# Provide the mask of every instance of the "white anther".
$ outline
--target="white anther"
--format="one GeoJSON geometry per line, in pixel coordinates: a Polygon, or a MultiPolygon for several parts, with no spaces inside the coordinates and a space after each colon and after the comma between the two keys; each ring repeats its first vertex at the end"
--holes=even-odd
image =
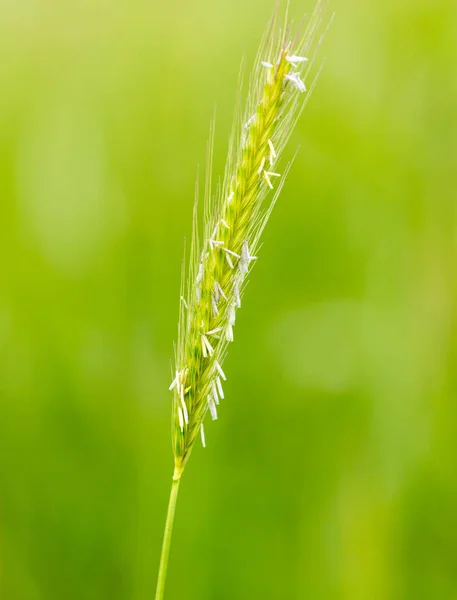
{"type": "Polygon", "coordinates": [[[217,370],[224,381],[226,381],[226,377],[223,371],[221,366],[218,361],[215,361],[215,365],[217,370]]]}
{"type": "Polygon", "coordinates": [[[185,423],[188,424],[189,420],[187,407],[186,403],[184,399],[184,391],[182,387],[180,396],[181,400],[183,414],[185,423]]]}
{"type": "Polygon", "coordinates": [[[217,289],[221,297],[222,296],[227,302],[228,300],[228,299],[223,290],[222,286],[217,282],[215,282],[215,286],[217,289]]]}
{"type": "Polygon", "coordinates": [[[178,385],[179,379],[179,374],[177,370],[175,378],[170,385],[169,388],[170,391],[173,390],[174,387],[178,385]]]}
{"type": "Polygon", "coordinates": [[[199,268],[196,280],[197,284],[200,283],[203,277],[203,265],[201,262],[199,265],[199,268]]]}
{"type": "Polygon", "coordinates": [[[264,171],[264,177],[270,189],[273,189],[273,186],[270,178],[273,177],[281,177],[281,175],[277,173],[264,171]]]}
{"type": "Polygon", "coordinates": [[[207,332],[206,331],[206,335],[214,335],[221,331],[222,331],[222,327],[218,327],[218,328],[213,329],[207,332]]]}
{"type": "Polygon", "coordinates": [[[234,252],[229,249],[224,247],[223,250],[227,253],[239,259],[240,257],[240,255],[234,252]]]}
{"type": "Polygon", "coordinates": [[[216,281],[215,283],[214,281],[214,292],[213,294],[215,303],[218,304],[220,299],[220,291],[216,281]]]}
{"type": "Polygon", "coordinates": [[[206,444],[205,437],[204,428],[203,424],[201,424],[200,429],[201,436],[201,440],[203,448],[206,448],[206,444]]]}
{"type": "Polygon", "coordinates": [[[242,262],[247,264],[250,262],[250,258],[248,242],[246,241],[243,243],[241,256],[242,262]]]}
{"type": "Polygon", "coordinates": [[[231,324],[229,323],[226,329],[226,340],[229,342],[233,342],[234,340],[233,332],[233,328],[231,324]]]}
{"type": "Polygon", "coordinates": [[[183,432],[184,425],[183,414],[181,407],[178,407],[178,414],[179,424],[181,432],[183,432]]]}
{"type": "Polygon", "coordinates": [[[267,158],[263,157],[259,168],[258,170],[258,174],[261,175],[264,168],[265,163],[266,159],[267,158]]]}
{"type": "Polygon", "coordinates": [[[219,313],[218,307],[217,306],[217,302],[215,297],[214,294],[212,294],[211,299],[211,306],[213,311],[213,315],[216,317],[219,313]]]}
{"type": "Polygon", "coordinates": [[[289,56],[288,54],[286,57],[286,61],[293,65],[295,67],[297,67],[299,63],[300,64],[306,62],[308,62],[308,58],[294,55],[289,56]]]}
{"type": "Polygon", "coordinates": [[[292,82],[296,88],[297,89],[301,92],[305,92],[306,91],[306,87],[304,83],[300,77],[299,73],[291,73],[293,74],[288,74],[284,77],[288,80],[292,82]]]}
{"type": "Polygon", "coordinates": [[[217,386],[220,398],[223,399],[225,398],[220,377],[217,377],[216,382],[217,382],[217,386]]]}
{"type": "Polygon", "coordinates": [[[269,174],[265,171],[264,170],[263,174],[267,184],[270,189],[273,189],[273,186],[269,177],[269,174]]]}
{"type": "Polygon", "coordinates": [[[235,325],[236,319],[236,309],[234,305],[231,305],[229,309],[228,318],[229,316],[229,322],[231,326],[235,325]]]}
{"type": "Polygon", "coordinates": [[[234,284],[234,293],[236,306],[237,308],[241,307],[241,300],[239,290],[238,282],[235,279],[234,284]]]}
{"type": "Polygon", "coordinates": [[[208,399],[208,407],[210,411],[212,419],[215,420],[217,420],[217,409],[215,404],[211,396],[209,394],[208,399]]]}
{"type": "Polygon", "coordinates": [[[214,349],[210,343],[206,335],[202,334],[202,342],[205,346],[210,356],[212,356],[214,352],[214,349]]]}
{"type": "Polygon", "coordinates": [[[268,143],[270,151],[270,152],[269,156],[270,166],[273,166],[274,162],[274,161],[277,157],[277,154],[273,145],[272,141],[269,138],[268,143]]]}
{"type": "Polygon", "coordinates": [[[213,395],[214,400],[217,406],[218,404],[219,406],[219,400],[217,390],[217,386],[215,381],[213,380],[211,383],[213,395]]]}
{"type": "Polygon", "coordinates": [[[249,129],[255,120],[256,118],[256,114],[252,115],[245,124],[244,127],[245,129],[249,129]]]}
{"type": "Polygon", "coordinates": [[[242,275],[244,276],[248,271],[248,267],[249,263],[253,260],[255,260],[258,258],[255,256],[251,256],[249,252],[249,249],[247,241],[243,242],[241,259],[239,263],[239,269],[242,275]]]}
{"type": "Polygon", "coordinates": [[[203,335],[201,339],[202,343],[202,349],[203,357],[206,358],[207,358],[207,350],[206,345],[204,340],[204,336],[203,335]]]}

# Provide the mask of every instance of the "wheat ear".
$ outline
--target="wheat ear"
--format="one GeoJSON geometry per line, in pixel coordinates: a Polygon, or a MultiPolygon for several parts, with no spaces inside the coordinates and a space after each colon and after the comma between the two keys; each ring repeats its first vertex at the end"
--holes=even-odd
{"type": "Polygon", "coordinates": [[[280,26],[277,10],[269,25],[255,62],[245,108],[237,111],[222,185],[213,193],[211,181],[214,128],[209,141],[204,203],[203,234],[199,235],[197,200],[195,204],[189,267],[182,277],[180,313],[173,379],[169,389],[173,392],[172,435],[175,465],[170,502],[164,539],[156,600],[163,597],[172,525],[180,478],[196,439],[200,437],[205,447],[204,419],[208,411],[213,420],[217,419],[217,406],[224,398],[223,382],[226,378],[222,367],[229,345],[234,339],[234,328],[237,311],[240,307],[247,276],[259,250],[260,237],[283,186],[290,164],[282,170],[278,166],[280,157],[316,82],[316,78],[306,87],[323,36],[319,35],[326,2],[319,2],[304,33],[292,39],[290,25],[280,26]]]}

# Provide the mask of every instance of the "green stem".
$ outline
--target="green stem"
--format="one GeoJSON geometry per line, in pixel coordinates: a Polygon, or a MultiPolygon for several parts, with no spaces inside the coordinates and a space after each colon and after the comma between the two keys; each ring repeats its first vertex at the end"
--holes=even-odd
{"type": "Polygon", "coordinates": [[[176,469],[173,477],[168,508],[162,547],[159,570],[157,584],[155,600],[163,600],[164,596],[169,554],[170,550],[172,531],[175,511],[178,493],[181,474],[181,470],[176,469]]]}

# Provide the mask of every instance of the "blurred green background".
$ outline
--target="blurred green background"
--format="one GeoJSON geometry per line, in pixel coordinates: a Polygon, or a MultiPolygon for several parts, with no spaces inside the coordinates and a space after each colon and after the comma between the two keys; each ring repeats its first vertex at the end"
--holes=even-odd
{"type": "MultiPolygon", "coordinates": [[[[196,447],[181,486],[169,571],[167,599],[209,599],[457,600],[457,5],[455,0],[334,0],[335,20],[321,53],[327,65],[289,148],[302,148],[266,233],[225,368],[229,378],[219,421],[207,426],[207,450],[196,447]]],[[[216,170],[222,171],[242,54],[250,64],[274,4],[273,0],[129,0],[0,0],[0,595],[3,600],[146,600],[153,597],[171,473],[169,365],[176,328],[183,237],[189,234],[196,164],[203,164],[210,117],[217,102],[216,170]]],[[[292,0],[295,17],[312,8],[311,0],[292,0]]]]}

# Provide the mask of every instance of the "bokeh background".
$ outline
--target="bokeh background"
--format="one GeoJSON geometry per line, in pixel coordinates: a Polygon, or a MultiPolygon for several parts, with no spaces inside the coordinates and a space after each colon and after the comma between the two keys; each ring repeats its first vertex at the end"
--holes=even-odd
{"type": "MultiPolygon", "coordinates": [[[[302,147],[265,237],[235,332],[236,340],[225,367],[229,379],[219,421],[207,426],[207,450],[196,447],[181,486],[169,571],[167,599],[453,600],[457,598],[457,41],[456,0],[334,0],[335,20],[321,53],[328,63],[289,148],[302,147]]],[[[216,171],[222,171],[242,54],[251,63],[274,0],[110,0],[0,0],[0,595],[2,600],[146,600],[153,597],[171,473],[169,372],[176,330],[182,239],[189,234],[196,165],[203,164],[210,117],[217,103],[216,171]]],[[[292,0],[294,17],[312,9],[312,0],[292,0]]]]}

